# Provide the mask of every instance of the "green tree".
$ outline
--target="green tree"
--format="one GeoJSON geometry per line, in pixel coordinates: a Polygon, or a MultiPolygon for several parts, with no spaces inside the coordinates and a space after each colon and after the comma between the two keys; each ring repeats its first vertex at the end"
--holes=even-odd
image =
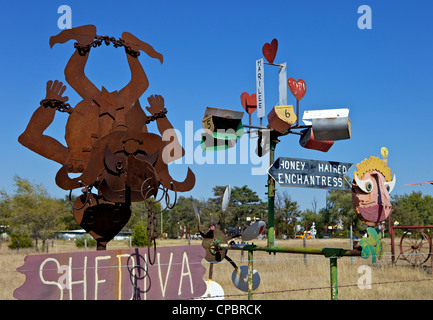
{"type": "Polygon", "coordinates": [[[320,237],[322,234],[325,225],[324,224],[324,210],[320,209],[318,213],[312,210],[308,209],[304,211],[303,211],[301,216],[302,216],[303,227],[307,227],[307,223],[308,225],[308,229],[309,231],[313,223],[315,224],[315,228],[317,233],[315,237],[320,237]]]}
{"type": "MultiPolygon", "coordinates": [[[[176,205],[170,210],[164,214],[164,231],[168,233],[172,238],[176,238],[178,235],[181,236],[186,232],[189,231],[190,234],[194,234],[198,232],[197,219],[193,207],[192,198],[188,197],[180,196],[177,200],[176,205]]],[[[200,203],[196,200],[194,200],[197,206],[201,207],[200,203]]]]}
{"type": "Polygon", "coordinates": [[[32,240],[28,234],[26,233],[19,234],[17,233],[12,233],[10,236],[10,244],[7,246],[11,249],[24,248],[30,248],[34,245],[32,245],[32,240]]]}
{"type": "Polygon", "coordinates": [[[284,193],[277,192],[275,201],[274,216],[274,223],[277,236],[282,236],[280,235],[285,234],[290,237],[294,237],[296,230],[296,225],[300,220],[301,216],[301,212],[298,204],[296,201],[292,201],[287,191],[282,192],[284,193]]]}
{"type": "Polygon", "coordinates": [[[339,218],[341,217],[343,222],[343,226],[349,230],[351,222],[355,233],[365,229],[366,227],[358,218],[352,203],[352,195],[351,191],[345,190],[329,190],[327,194],[326,201],[326,210],[324,213],[324,224],[329,225],[336,224],[339,218]]]}
{"type": "Polygon", "coordinates": [[[63,198],[64,199],[59,199],[66,213],[66,214],[61,215],[59,218],[61,223],[64,227],[65,230],[71,230],[82,229],[76,221],[74,217],[72,204],[76,201],[76,196],[72,195],[70,200],[68,195],[63,198]]]}
{"type": "Polygon", "coordinates": [[[148,207],[152,209],[155,213],[157,217],[158,221],[157,229],[160,233],[161,216],[161,212],[162,208],[160,202],[153,203],[153,197],[145,201],[136,202],[133,202],[131,206],[131,216],[127,223],[123,228],[123,230],[127,230],[132,231],[136,225],[140,224],[147,227],[149,212],[148,207]]]}
{"type": "Polygon", "coordinates": [[[392,196],[392,208],[393,206],[392,220],[399,222],[399,225],[433,225],[433,198],[429,195],[423,196],[421,191],[416,192],[414,191],[410,194],[398,195],[392,196]]]}
{"type": "Polygon", "coordinates": [[[10,226],[12,232],[19,234],[23,234],[28,233],[35,241],[36,250],[38,250],[37,240],[41,238],[44,247],[45,243],[48,247],[47,239],[54,235],[54,231],[63,228],[62,217],[68,213],[61,201],[50,196],[42,185],[31,184],[27,179],[14,176],[16,191],[14,195],[9,195],[5,192],[0,193],[0,220],[10,226]]]}
{"type": "Polygon", "coordinates": [[[147,233],[147,229],[145,225],[141,223],[139,223],[134,226],[132,237],[131,244],[136,247],[143,247],[147,246],[149,241],[148,238],[147,233]]]}
{"type": "Polygon", "coordinates": [[[91,247],[96,247],[97,245],[97,241],[92,237],[88,234],[84,234],[83,236],[79,237],[77,237],[75,241],[75,245],[78,247],[86,247],[84,246],[91,247]]]}
{"type": "Polygon", "coordinates": [[[231,194],[229,204],[225,212],[222,212],[222,200],[226,186],[217,186],[213,187],[214,197],[209,200],[213,203],[214,215],[213,219],[219,223],[222,229],[226,229],[230,227],[239,228],[243,229],[249,224],[246,218],[248,217],[252,219],[257,218],[263,219],[265,217],[266,209],[266,205],[258,196],[256,192],[244,185],[243,187],[237,187],[235,186],[231,188],[231,194]]]}

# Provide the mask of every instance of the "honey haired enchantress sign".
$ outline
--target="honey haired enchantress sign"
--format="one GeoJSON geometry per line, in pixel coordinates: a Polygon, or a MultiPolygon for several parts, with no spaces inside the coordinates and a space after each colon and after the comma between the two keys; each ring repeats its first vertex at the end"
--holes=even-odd
{"type": "Polygon", "coordinates": [[[323,161],[291,158],[279,157],[268,170],[268,174],[281,186],[288,187],[300,187],[326,189],[349,189],[352,187],[345,181],[344,177],[350,169],[353,164],[331,161],[323,161]]]}
{"type": "Polygon", "coordinates": [[[30,255],[26,257],[24,265],[16,269],[26,276],[25,283],[14,291],[14,298],[25,300],[122,300],[161,300],[188,299],[202,296],[206,291],[206,283],[202,280],[206,270],[201,262],[205,256],[205,249],[200,245],[187,246],[159,247],[155,255],[152,247],[149,252],[147,248],[121,250],[114,250],[87,252],[78,252],[40,255],[30,255]]]}

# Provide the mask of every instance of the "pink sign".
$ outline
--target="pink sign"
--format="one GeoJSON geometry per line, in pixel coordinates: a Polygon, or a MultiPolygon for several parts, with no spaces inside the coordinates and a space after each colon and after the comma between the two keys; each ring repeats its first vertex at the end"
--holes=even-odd
{"type": "Polygon", "coordinates": [[[14,297],[18,299],[45,300],[130,300],[134,299],[147,300],[164,300],[187,299],[202,296],[206,290],[206,283],[202,280],[206,270],[201,263],[205,255],[205,251],[201,245],[186,246],[158,247],[154,255],[154,249],[150,248],[150,256],[147,248],[120,250],[94,251],[38,255],[26,256],[24,265],[16,269],[27,276],[24,284],[14,291],[14,297]]]}

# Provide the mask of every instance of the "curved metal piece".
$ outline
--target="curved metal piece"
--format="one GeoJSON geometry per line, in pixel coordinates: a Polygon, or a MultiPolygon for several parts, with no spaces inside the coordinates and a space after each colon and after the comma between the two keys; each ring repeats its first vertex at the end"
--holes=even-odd
{"type": "MultiPolygon", "coordinates": [[[[85,205],[89,202],[89,195],[90,191],[87,186],[86,188],[86,192],[83,192],[83,196],[85,193],[86,197],[86,198],[82,206],[79,208],[74,207],[74,203],[73,205],[71,195],[72,194],[72,190],[70,190],[69,195],[69,200],[71,207],[75,210],[79,210],[83,209],[85,205]]],[[[91,204],[90,202],[89,204],[91,204]]]]}
{"type": "Polygon", "coordinates": [[[175,199],[172,206],[169,205],[170,201],[169,200],[168,192],[168,188],[167,190],[166,197],[166,202],[167,208],[171,210],[172,209],[173,209],[177,201],[177,192],[176,187],[174,183],[171,183],[172,187],[172,191],[174,186],[174,189],[175,199]],[[167,200],[168,197],[168,202],[167,200]]]}
{"type": "Polygon", "coordinates": [[[58,43],[66,43],[67,41],[74,40],[82,44],[90,44],[94,39],[96,35],[96,27],[93,25],[85,25],[69,29],[65,29],[55,36],[50,37],[49,44],[51,48],[58,43]]]}
{"type": "Polygon", "coordinates": [[[227,249],[218,250],[217,252],[210,248],[213,247],[216,242],[224,244],[227,244],[227,238],[224,233],[220,230],[214,229],[216,230],[211,230],[203,237],[202,244],[203,248],[206,250],[206,254],[205,259],[209,262],[213,263],[220,262],[224,259],[226,255],[227,249]]]}
{"type": "Polygon", "coordinates": [[[158,172],[158,176],[160,176],[162,185],[167,188],[171,186],[172,185],[174,185],[177,191],[180,192],[185,192],[189,191],[194,187],[195,183],[195,175],[190,168],[188,168],[187,175],[183,182],[179,182],[177,181],[172,178],[168,172],[168,167],[167,170],[163,172],[158,172]]]}
{"type": "Polygon", "coordinates": [[[155,263],[156,259],[156,240],[154,237],[153,241],[154,245],[154,256],[153,261],[151,260],[150,255],[150,240],[149,238],[148,249],[148,256],[149,264],[152,265],[155,263]]]}
{"type": "Polygon", "coordinates": [[[113,174],[118,175],[125,171],[126,169],[126,162],[127,158],[126,155],[117,153],[117,154],[113,153],[109,148],[108,144],[107,144],[104,151],[104,161],[105,167],[109,172],[113,174]]]}

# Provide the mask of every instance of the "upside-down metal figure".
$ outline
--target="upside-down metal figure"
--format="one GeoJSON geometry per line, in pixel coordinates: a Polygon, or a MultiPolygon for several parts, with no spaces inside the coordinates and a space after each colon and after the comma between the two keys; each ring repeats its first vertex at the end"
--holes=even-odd
{"type": "MultiPolygon", "coordinates": [[[[149,81],[138,59],[141,51],[163,63],[163,56],[146,43],[141,41],[128,32],[124,32],[121,39],[96,36],[96,27],[91,24],[62,31],[57,35],[50,38],[50,47],[74,39],[76,48],[65,69],[65,81],[84,99],[73,108],[66,103],[69,97],[63,96],[66,88],[61,81],[47,81],[46,96],[31,118],[26,129],[18,139],[20,143],[35,152],[62,165],[55,178],[56,184],[66,191],[82,187],[83,193],[73,204],[75,218],[80,225],[84,229],[98,241],[98,250],[104,250],[106,245],[123,227],[129,219],[131,211],[131,202],[145,200],[151,197],[157,198],[158,189],[164,192],[159,201],[165,198],[168,207],[169,202],[168,191],[183,192],[191,190],[195,183],[195,176],[189,167],[185,181],[181,182],[173,180],[168,171],[168,163],[183,156],[184,152],[175,135],[170,135],[170,140],[161,138],[165,131],[174,129],[167,119],[163,96],[153,95],[148,98],[150,116],[146,115],[139,103],[139,99],[149,86],[149,81]],[[131,74],[131,81],[120,91],[108,92],[103,86],[101,91],[86,77],[84,70],[92,47],[100,46],[104,41],[107,46],[111,43],[116,47],[124,47],[131,74]],[[53,121],[56,111],[66,112],[69,114],[65,130],[66,147],[55,139],[43,133],[53,121]],[[155,120],[161,136],[147,131],[147,124],[155,120]],[[71,178],[68,173],[79,173],[79,177],[71,178]],[[97,188],[96,194],[91,192],[91,188],[97,188]]],[[[156,239],[156,213],[149,214],[148,228],[149,241],[156,239]]]]}

